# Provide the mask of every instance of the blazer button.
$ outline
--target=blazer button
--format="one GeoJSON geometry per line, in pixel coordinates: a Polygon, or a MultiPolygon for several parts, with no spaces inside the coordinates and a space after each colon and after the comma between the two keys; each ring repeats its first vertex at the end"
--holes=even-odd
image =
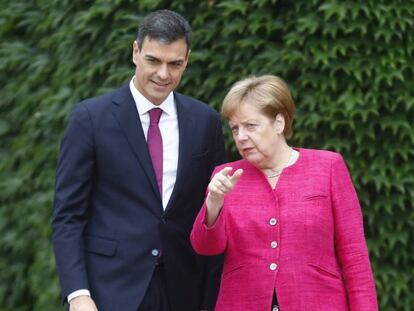
{"type": "Polygon", "coordinates": [[[271,248],[276,248],[278,245],[277,241],[272,241],[271,244],[271,248]]]}
{"type": "Polygon", "coordinates": [[[278,223],[277,222],[276,218],[272,218],[269,220],[269,224],[273,226],[274,226],[278,223]]]}
{"type": "Polygon", "coordinates": [[[159,251],[157,249],[153,249],[151,252],[151,253],[153,257],[157,257],[159,255],[159,251]]]}
{"type": "Polygon", "coordinates": [[[278,266],[277,265],[276,263],[271,263],[270,266],[270,270],[274,271],[275,270],[276,270],[278,266]]]}

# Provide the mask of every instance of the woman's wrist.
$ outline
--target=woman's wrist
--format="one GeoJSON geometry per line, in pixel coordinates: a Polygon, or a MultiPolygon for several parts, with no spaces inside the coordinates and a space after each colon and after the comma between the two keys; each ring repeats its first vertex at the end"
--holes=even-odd
{"type": "Polygon", "coordinates": [[[224,196],[223,198],[214,198],[209,195],[208,196],[206,200],[206,224],[209,228],[210,227],[215,223],[223,205],[224,200],[224,196]]]}

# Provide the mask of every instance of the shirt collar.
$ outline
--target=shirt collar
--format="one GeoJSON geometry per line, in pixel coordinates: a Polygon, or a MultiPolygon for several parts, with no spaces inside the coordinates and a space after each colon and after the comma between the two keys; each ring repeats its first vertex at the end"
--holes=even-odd
{"type": "Polygon", "coordinates": [[[131,80],[129,84],[130,89],[138,111],[139,115],[145,114],[150,110],[154,108],[160,108],[166,113],[170,115],[176,115],[176,109],[174,101],[174,96],[172,91],[163,102],[159,105],[155,105],[150,102],[147,98],[138,91],[134,84],[135,75],[131,80]]]}

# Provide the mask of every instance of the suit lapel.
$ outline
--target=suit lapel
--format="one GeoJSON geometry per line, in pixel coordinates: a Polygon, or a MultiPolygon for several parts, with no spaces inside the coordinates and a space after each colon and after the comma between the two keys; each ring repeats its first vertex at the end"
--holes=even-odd
{"type": "Polygon", "coordinates": [[[143,170],[147,176],[158,199],[162,202],[152,165],[141,123],[136,106],[128,85],[126,85],[120,89],[119,93],[114,97],[113,101],[114,105],[113,114],[127,139],[143,170]]]}
{"type": "Polygon", "coordinates": [[[181,190],[180,186],[182,185],[184,179],[188,177],[186,169],[187,169],[189,161],[191,157],[191,143],[192,139],[191,136],[194,132],[194,128],[195,124],[191,114],[191,110],[192,108],[191,103],[184,99],[178,94],[174,92],[174,97],[177,109],[178,124],[179,132],[179,151],[177,169],[177,175],[175,185],[169,201],[166,208],[165,213],[168,213],[174,205],[174,202],[180,194],[181,190]]]}

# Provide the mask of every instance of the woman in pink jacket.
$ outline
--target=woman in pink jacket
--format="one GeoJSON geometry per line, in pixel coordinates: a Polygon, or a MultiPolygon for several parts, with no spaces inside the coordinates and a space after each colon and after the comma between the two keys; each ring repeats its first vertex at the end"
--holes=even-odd
{"type": "Polygon", "coordinates": [[[242,80],[234,85],[224,100],[222,113],[228,121],[238,150],[243,159],[217,167],[208,188],[206,200],[194,224],[190,239],[196,252],[203,255],[214,255],[224,253],[225,259],[216,311],[266,311],[273,310],[294,311],[314,310],[321,311],[365,311],[378,310],[374,281],[365,240],[360,205],[347,168],[340,154],[332,152],[289,147],[286,141],[292,134],[292,122],[294,111],[294,104],[287,86],[281,79],[275,76],[266,75],[242,80]]]}

